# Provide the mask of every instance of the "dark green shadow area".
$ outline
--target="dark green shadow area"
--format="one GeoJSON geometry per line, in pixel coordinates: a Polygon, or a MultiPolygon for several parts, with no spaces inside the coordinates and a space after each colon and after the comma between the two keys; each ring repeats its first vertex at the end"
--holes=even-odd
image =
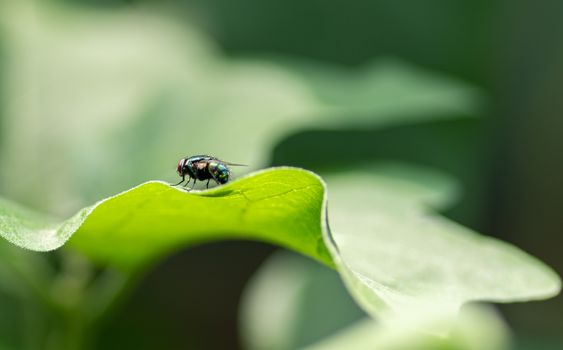
{"type": "Polygon", "coordinates": [[[383,160],[404,161],[409,163],[438,169],[456,178],[460,183],[462,191],[462,198],[456,205],[447,211],[446,215],[470,227],[475,227],[482,219],[482,213],[487,210],[487,185],[492,154],[487,153],[487,146],[490,141],[489,134],[490,126],[486,120],[463,116],[456,118],[377,129],[344,128],[337,130],[307,130],[288,137],[280,142],[273,150],[272,165],[289,165],[307,168],[322,174],[347,171],[364,167],[371,162],[383,160]]]}

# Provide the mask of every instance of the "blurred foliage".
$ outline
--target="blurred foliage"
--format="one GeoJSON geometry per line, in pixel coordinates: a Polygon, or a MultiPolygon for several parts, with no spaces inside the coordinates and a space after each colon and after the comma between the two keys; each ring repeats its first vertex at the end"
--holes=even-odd
{"type": "Polygon", "coordinates": [[[331,337],[306,349],[326,350],[333,349],[366,349],[365,344],[370,344],[374,349],[391,350],[405,350],[409,349],[432,350],[495,350],[508,349],[507,331],[504,325],[495,313],[488,309],[474,308],[467,308],[454,320],[438,318],[431,314],[427,314],[424,318],[412,320],[403,324],[379,325],[372,321],[368,320],[358,323],[331,337]],[[433,327],[447,325],[453,329],[448,336],[434,336],[415,332],[421,325],[425,326],[429,325],[433,327]]]}
{"type": "MultiPolygon", "coordinates": [[[[368,159],[399,159],[444,170],[461,181],[463,200],[447,214],[464,223],[505,238],[545,259],[561,272],[559,201],[562,196],[561,122],[563,79],[558,73],[563,54],[563,43],[556,34],[563,30],[561,1],[431,1],[419,4],[388,1],[308,2],[289,1],[101,0],[1,1],[0,9],[0,193],[48,212],[67,215],[95,200],[153,178],[169,179],[180,153],[210,152],[232,161],[249,161],[257,168],[269,163],[298,165],[327,173],[356,167],[368,159]],[[476,90],[447,77],[444,72],[479,84],[492,97],[484,110],[476,90]],[[217,45],[193,29],[194,22],[211,33],[217,45]],[[259,60],[240,59],[241,54],[263,57],[259,60]],[[406,61],[435,70],[430,72],[411,66],[406,61]],[[493,117],[480,121],[470,118],[482,114],[493,117]],[[333,63],[359,66],[346,69],[333,63]],[[311,62],[311,58],[333,64],[311,62]],[[403,58],[389,59],[389,54],[403,58]]],[[[503,307],[507,314],[523,349],[558,349],[561,344],[562,297],[549,302],[503,307]]],[[[20,331],[1,330],[0,345],[35,348],[32,335],[44,324],[39,308],[29,308],[31,298],[5,293],[0,300],[3,312],[0,322],[20,331]]],[[[150,298],[167,302],[181,269],[160,276],[166,263],[146,278],[171,287],[150,298]]],[[[173,339],[187,330],[171,326],[159,340],[146,339],[145,344],[201,345],[197,333],[179,343],[173,339]]],[[[126,306],[110,326],[116,329],[144,317],[137,311],[147,304],[142,300],[126,306]]],[[[54,264],[53,275],[61,272],[61,257],[54,254],[40,260],[31,270],[54,264]]],[[[252,266],[225,263],[225,277],[246,275],[252,266]]],[[[9,268],[1,293],[21,283],[9,268]]],[[[217,319],[211,325],[236,341],[229,325],[217,319]]],[[[263,256],[271,248],[255,247],[237,259],[263,256]]],[[[226,251],[209,249],[215,259],[207,260],[219,264],[226,251]]],[[[149,308],[145,316],[171,317],[149,308]]],[[[189,311],[201,306],[201,299],[185,307],[189,311]]],[[[206,293],[215,292],[210,282],[206,293]]]]}
{"type": "Polygon", "coordinates": [[[463,308],[460,316],[454,320],[445,320],[431,313],[404,320],[399,324],[385,324],[362,318],[362,314],[347,297],[341,281],[321,266],[301,257],[283,252],[276,254],[266,261],[246,289],[242,305],[243,334],[248,349],[295,349],[299,348],[316,349],[445,349],[456,350],[483,349],[497,350],[509,348],[508,333],[505,325],[495,313],[485,308],[472,305],[463,308]],[[452,331],[447,335],[436,336],[421,332],[420,329],[431,328],[445,328],[438,325],[445,322],[453,322],[452,331]],[[270,301],[275,295],[276,303],[270,301]]]}
{"type": "Polygon", "coordinates": [[[338,126],[346,123],[366,127],[430,116],[419,111],[433,111],[447,118],[453,113],[470,113],[478,107],[479,97],[475,90],[452,80],[423,72],[398,62],[385,61],[358,71],[302,64],[283,65],[253,60],[228,60],[204,37],[188,26],[182,26],[151,8],[127,8],[106,12],[56,6],[29,0],[4,5],[2,20],[7,38],[6,75],[5,135],[2,139],[4,168],[1,176],[4,192],[10,197],[67,215],[78,207],[145,180],[168,177],[170,167],[183,153],[163,157],[172,150],[215,154],[223,159],[247,163],[257,167],[267,162],[269,148],[287,134],[306,127],[338,126]],[[42,183],[22,180],[22,174],[34,177],[34,172],[25,171],[30,163],[41,164],[42,183]]]}
{"type": "Polygon", "coordinates": [[[364,167],[367,160],[393,160],[437,168],[454,177],[462,189],[458,195],[462,198],[461,203],[456,203],[450,208],[442,208],[449,216],[465,224],[471,225],[490,209],[486,199],[489,188],[486,181],[490,175],[487,170],[492,159],[490,154],[486,153],[488,142],[486,136],[490,134],[490,126],[485,122],[469,115],[447,115],[451,118],[440,117],[439,112],[427,115],[423,114],[419,119],[430,119],[429,115],[436,116],[436,120],[430,120],[399,125],[393,125],[380,129],[370,129],[358,127],[343,127],[337,130],[303,130],[292,135],[275,146],[273,153],[273,161],[274,165],[289,164],[310,168],[325,174],[364,167]],[[309,152],[298,152],[306,146],[309,152]]]}
{"type": "Polygon", "coordinates": [[[307,258],[286,252],[278,252],[265,261],[246,286],[242,297],[240,314],[241,330],[245,348],[250,349],[295,349],[304,347],[325,338],[356,321],[365,317],[365,313],[354,303],[343,284],[341,279],[329,269],[307,258]]]}

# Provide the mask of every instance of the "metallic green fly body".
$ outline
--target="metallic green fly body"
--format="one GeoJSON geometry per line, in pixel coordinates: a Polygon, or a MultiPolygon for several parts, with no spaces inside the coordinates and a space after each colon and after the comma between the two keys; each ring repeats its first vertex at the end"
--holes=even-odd
{"type": "Polygon", "coordinates": [[[178,163],[177,168],[177,172],[182,179],[177,185],[182,184],[188,176],[188,180],[183,186],[187,186],[192,178],[194,180],[193,184],[194,186],[197,180],[204,181],[202,180],[207,180],[207,188],[208,188],[210,180],[214,180],[218,184],[225,184],[230,180],[231,172],[228,166],[244,166],[246,165],[226,162],[214,157],[206,155],[198,155],[182,158],[178,163]]]}

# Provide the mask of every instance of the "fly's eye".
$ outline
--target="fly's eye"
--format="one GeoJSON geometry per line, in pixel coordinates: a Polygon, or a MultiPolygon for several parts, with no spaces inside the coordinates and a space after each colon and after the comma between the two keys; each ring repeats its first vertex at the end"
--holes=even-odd
{"type": "Polygon", "coordinates": [[[180,175],[182,175],[182,170],[184,163],[185,160],[183,159],[181,159],[178,164],[177,167],[177,173],[180,175]]]}

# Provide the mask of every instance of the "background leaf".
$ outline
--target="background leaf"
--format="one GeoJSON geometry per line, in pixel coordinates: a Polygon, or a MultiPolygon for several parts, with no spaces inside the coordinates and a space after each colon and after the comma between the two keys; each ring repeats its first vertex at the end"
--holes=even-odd
{"type": "Polygon", "coordinates": [[[241,329],[245,349],[266,349],[275,350],[298,349],[380,349],[385,350],[398,349],[500,350],[509,348],[508,333],[507,327],[492,308],[481,305],[468,305],[462,309],[460,315],[450,319],[444,319],[431,313],[409,315],[398,322],[387,324],[368,319],[347,296],[342,282],[334,272],[310,260],[288,252],[279,252],[266,261],[246,288],[241,306],[241,329]],[[442,336],[435,336],[425,333],[420,333],[420,329],[443,328],[446,323],[452,323],[452,331],[442,336]]]}
{"type": "Polygon", "coordinates": [[[367,346],[374,349],[389,350],[406,350],[410,349],[427,350],[445,349],[450,350],[496,350],[509,349],[508,332],[503,322],[493,310],[482,307],[466,307],[457,319],[444,319],[431,314],[419,315],[419,318],[404,320],[401,324],[385,325],[378,324],[372,320],[366,320],[360,321],[335,335],[306,348],[310,350],[363,349],[367,346]],[[429,328],[451,328],[451,333],[446,336],[436,336],[420,333],[420,329],[427,329],[429,328]]]}
{"type": "Polygon", "coordinates": [[[482,100],[475,88],[453,79],[433,74],[391,58],[368,63],[363,67],[344,69],[316,62],[263,59],[235,59],[224,56],[210,39],[187,24],[178,25],[166,12],[149,5],[95,11],[57,1],[22,0],[17,2],[3,2],[0,14],[0,28],[6,53],[2,61],[3,82],[10,88],[4,90],[1,109],[6,121],[3,125],[0,153],[3,164],[0,174],[0,185],[3,193],[9,197],[53,213],[66,215],[87,204],[150,179],[166,179],[174,176],[173,169],[179,158],[191,154],[208,153],[229,161],[245,163],[256,169],[268,165],[271,147],[286,136],[304,129],[335,129],[343,125],[368,128],[439,118],[456,118],[458,113],[471,114],[481,106],[482,100]],[[41,164],[42,181],[35,181],[28,169],[29,164],[41,164]]]}
{"type": "Polygon", "coordinates": [[[381,313],[400,314],[418,312],[441,309],[446,314],[455,313],[466,301],[485,300],[500,302],[540,299],[558,294],[562,283],[556,273],[537,260],[511,245],[489,237],[483,236],[431,212],[431,207],[442,208],[455,192],[455,185],[444,175],[431,170],[399,164],[387,163],[363,173],[335,175],[327,178],[330,199],[332,236],[343,263],[338,265],[351,290],[363,307],[373,314],[381,313]]]}

